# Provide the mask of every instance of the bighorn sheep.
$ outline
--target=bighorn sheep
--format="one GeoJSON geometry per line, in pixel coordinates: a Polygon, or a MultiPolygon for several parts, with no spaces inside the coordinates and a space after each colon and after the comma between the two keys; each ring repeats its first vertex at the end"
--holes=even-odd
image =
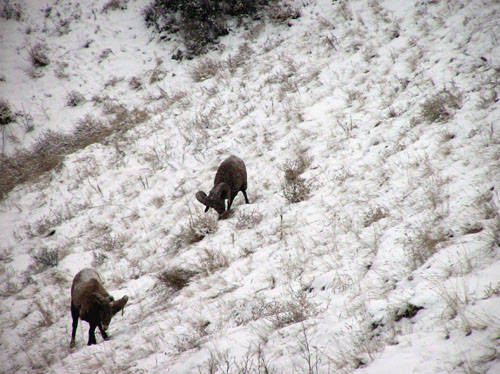
{"type": "Polygon", "coordinates": [[[108,336],[106,332],[109,326],[112,317],[118,312],[123,309],[128,300],[128,296],[123,296],[120,300],[114,301],[113,297],[109,295],[102,285],[102,277],[93,269],[89,268],[85,268],[74,277],[71,289],[71,313],[73,322],[72,327],[72,337],[70,347],[75,347],[75,337],[79,318],[89,323],[89,339],[87,345],[96,344],[95,328],[98,327],[104,340],[108,340],[108,336]]]}
{"type": "Polygon", "coordinates": [[[211,208],[215,209],[220,216],[226,211],[225,206],[225,199],[228,199],[227,211],[229,211],[232,203],[239,191],[243,193],[246,203],[249,203],[246,192],[247,186],[247,176],[245,164],[241,159],[233,155],[231,155],[219,165],[214,181],[214,186],[210,191],[208,196],[202,191],[197,192],[196,195],[197,200],[206,206],[205,213],[211,208]]]}

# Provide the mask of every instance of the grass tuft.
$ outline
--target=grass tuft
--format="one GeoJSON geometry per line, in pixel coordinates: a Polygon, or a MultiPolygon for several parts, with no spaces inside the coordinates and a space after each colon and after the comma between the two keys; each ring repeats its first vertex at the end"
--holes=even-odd
{"type": "Polygon", "coordinates": [[[420,114],[423,120],[429,123],[440,122],[447,122],[452,116],[454,111],[462,107],[462,95],[459,93],[455,95],[448,90],[444,90],[425,101],[421,106],[421,112],[420,114]]]}

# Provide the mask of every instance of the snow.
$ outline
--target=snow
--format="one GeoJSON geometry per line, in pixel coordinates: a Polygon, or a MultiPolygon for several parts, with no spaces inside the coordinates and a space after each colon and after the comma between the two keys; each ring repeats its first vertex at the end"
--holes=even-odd
{"type": "Polygon", "coordinates": [[[499,4],[493,1],[294,1],[302,16],[288,24],[254,21],[248,28],[234,29],[209,54],[180,62],[170,58],[182,45],[176,37],[162,42],[145,26],[141,12],[147,2],[126,0],[126,9],[101,11],[107,0],[85,2],[14,0],[23,7],[23,20],[0,20],[0,98],[33,117],[32,131],[17,123],[2,126],[3,155],[13,157],[22,150],[31,150],[48,130],[71,135],[86,118],[94,128],[111,124],[129,128],[64,156],[61,167],[15,187],[0,202],[0,372],[255,373],[373,373],[437,373],[462,372],[497,373],[500,369],[500,167],[499,4]],[[74,274],[91,265],[103,275],[105,288],[115,297],[130,296],[124,312],[113,317],[109,340],[87,347],[87,322],[80,321],[74,350],[69,348],[71,331],[70,288],[74,274]],[[193,194],[210,189],[218,163],[232,153],[242,158],[247,166],[249,206],[239,193],[229,218],[217,221],[216,230],[195,243],[187,239],[189,224],[216,215],[213,211],[205,214],[193,194]],[[303,157],[311,161],[300,176],[311,185],[305,200],[291,204],[283,194],[285,164],[303,157]],[[158,276],[177,267],[196,273],[186,286],[177,291],[165,286],[158,276]],[[30,76],[29,47],[45,42],[51,63],[37,70],[41,77],[30,76]],[[242,61],[231,69],[224,65],[198,83],[193,72],[202,69],[208,58],[225,64],[230,56],[242,61]],[[445,98],[445,116],[434,121],[425,116],[423,105],[441,96],[445,98]],[[43,250],[58,252],[57,266],[42,266],[35,258],[43,250]],[[87,100],[74,108],[66,105],[68,92],[79,91],[87,100]],[[129,83],[133,76],[143,83],[137,91],[129,83]],[[147,115],[133,123],[134,108],[147,115]],[[151,75],[160,72],[159,80],[152,82],[151,75]]]}

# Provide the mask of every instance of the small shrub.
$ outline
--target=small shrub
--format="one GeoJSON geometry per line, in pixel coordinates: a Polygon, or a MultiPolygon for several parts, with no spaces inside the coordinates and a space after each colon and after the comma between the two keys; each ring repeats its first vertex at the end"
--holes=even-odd
{"type": "Polygon", "coordinates": [[[67,62],[57,62],[54,71],[55,76],[59,79],[68,79],[69,77],[65,70],[69,65],[67,62]]]}
{"type": "Polygon", "coordinates": [[[207,276],[211,274],[220,269],[225,268],[229,266],[229,260],[228,256],[223,253],[222,251],[218,250],[214,250],[204,249],[202,254],[200,258],[200,272],[207,276]]]}
{"type": "Polygon", "coordinates": [[[294,160],[287,160],[281,169],[284,171],[284,181],[281,186],[283,195],[290,203],[296,203],[307,199],[311,190],[311,182],[299,176],[308,168],[312,161],[312,159],[306,155],[301,154],[294,160]]]}
{"type": "Polygon", "coordinates": [[[152,70],[151,75],[149,81],[150,84],[163,80],[167,74],[167,71],[159,66],[157,66],[152,70]]]}
{"type": "Polygon", "coordinates": [[[167,288],[171,289],[175,292],[180,290],[188,285],[191,278],[198,274],[198,272],[191,270],[185,269],[178,267],[173,267],[166,270],[157,275],[157,277],[161,284],[167,288]]]}
{"type": "Polygon", "coordinates": [[[205,58],[205,59],[196,64],[194,68],[191,70],[190,74],[192,78],[195,82],[200,82],[215,76],[221,67],[223,65],[219,62],[211,58],[205,58]]]}
{"type": "Polygon", "coordinates": [[[50,64],[50,60],[48,56],[47,55],[47,47],[46,45],[41,43],[37,43],[32,47],[28,51],[31,62],[34,67],[44,67],[50,64]]]}
{"type": "Polygon", "coordinates": [[[107,48],[103,50],[99,56],[98,63],[100,63],[106,59],[113,53],[112,49],[108,48],[107,48]]]}
{"type": "Polygon", "coordinates": [[[10,123],[15,121],[16,117],[14,113],[12,112],[11,107],[8,101],[3,99],[0,99],[0,126],[4,125],[8,125],[10,123]]]}
{"type": "Polygon", "coordinates": [[[248,212],[244,211],[239,211],[238,213],[237,220],[235,226],[238,229],[250,229],[254,227],[260,223],[263,217],[262,213],[257,212],[254,210],[248,212]]]}
{"type": "Polygon", "coordinates": [[[75,107],[84,102],[85,101],[85,97],[80,93],[78,91],[72,90],[74,91],[69,92],[66,99],[66,105],[70,107],[75,107]]]}
{"type": "Polygon", "coordinates": [[[283,195],[290,203],[297,203],[305,200],[309,197],[311,189],[311,185],[308,181],[301,177],[298,177],[294,179],[286,179],[284,183],[283,182],[281,186],[283,195]]]}
{"type": "Polygon", "coordinates": [[[129,110],[121,104],[115,113],[115,118],[105,124],[95,120],[88,116],[83,120],[79,121],[78,125],[73,133],[68,135],[59,134],[52,131],[46,131],[37,141],[31,151],[24,150],[18,151],[9,157],[0,154],[0,200],[4,199],[6,194],[19,184],[36,179],[48,171],[56,169],[61,165],[64,155],[72,153],[89,145],[99,142],[104,142],[109,136],[119,136],[137,124],[145,121],[149,116],[147,112],[136,108],[129,110]]]}
{"type": "Polygon", "coordinates": [[[132,77],[129,81],[129,87],[132,89],[137,91],[143,89],[143,85],[142,81],[138,78],[136,77],[132,77]]]}
{"type": "Polygon", "coordinates": [[[33,116],[25,111],[21,111],[16,113],[16,117],[17,117],[19,123],[23,126],[26,133],[30,132],[34,130],[33,116]]]}
{"type": "Polygon", "coordinates": [[[124,80],[124,79],[125,78],[121,77],[114,76],[108,80],[104,83],[104,87],[105,89],[109,87],[115,87],[117,83],[118,83],[124,80]]]}
{"type": "Polygon", "coordinates": [[[110,10],[123,10],[127,9],[127,4],[128,0],[109,0],[109,1],[105,3],[101,11],[101,13],[106,13],[110,10]]]}
{"type": "Polygon", "coordinates": [[[205,236],[216,232],[218,220],[214,215],[209,214],[205,214],[194,217],[190,217],[187,225],[181,226],[181,231],[178,235],[178,239],[180,239],[184,242],[188,244],[192,244],[201,241],[205,236]]]}
{"type": "Polygon", "coordinates": [[[179,353],[181,353],[193,349],[199,349],[202,343],[202,339],[208,334],[207,328],[210,326],[210,322],[206,320],[198,320],[190,322],[190,328],[188,333],[183,333],[175,336],[175,341],[173,345],[174,349],[179,353]]]}
{"type": "Polygon", "coordinates": [[[57,249],[51,250],[45,248],[32,255],[32,257],[35,263],[35,267],[38,272],[41,272],[51,267],[54,267],[58,265],[59,255],[57,249]]]}
{"type": "Polygon", "coordinates": [[[301,14],[300,10],[287,3],[283,1],[284,2],[275,3],[270,6],[269,11],[269,16],[273,22],[283,23],[291,19],[295,19],[299,18],[301,14]]]}
{"type": "Polygon", "coordinates": [[[162,0],[154,0],[144,9],[143,14],[146,25],[152,28],[163,37],[165,33],[180,33],[186,47],[188,58],[204,53],[209,45],[217,42],[218,37],[228,34],[228,23],[232,21],[241,24],[245,17],[256,16],[264,9],[271,0],[172,0],[168,1],[162,0]]]}
{"type": "Polygon", "coordinates": [[[265,306],[264,313],[266,318],[273,324],[274,328],[279,329],[295,323],[303,322],[304,321],[315,312],[315,307],[307,298],[307,294],[300,291],[292,294],[289,300],[270,303],[265,306]]]}
{"type": "Polygon", "coordinates": [[[162,196],[156,196],[151,200],[151,204],[155,206],[155,207],[159,209],[160,208],[164,205],[165,201],[165,198],[162,196]]]}
{"type": "Polygon", "coordinates": [[[433,255],[438,252],[439,248],[438,247],[439,244],[448,240],[449,235],[443,230],[439,228],[435,228],[431,226],[425,227],[418,227],[412,234],[407,236],[406,241],[406,251],[409,257],[410,265],[414,270],[423,264],[433,255]]]}
{"type": "Polygon", "coordinates": [[[394,321],[399,321],[404,318],[412,319],[420,310],[425,309],[421,306],[417,306],[411,303],[408,303],[394,312],[394,321]]]}
{"type": "Polygon", "coordinates": [[[112,235],[111,233],[107,232],[98,237],[93,243],[93,248],[103,250],[107,252],[116,251],[122,248],[128,238],[125,235],[121,234],[112,235]]]}
{"type": "Polygon", "coordinates": [[[288,160],[283,164],[282,169],[285,174],[285,179],[294,179],[296,178],[306,171],[306,169],[310,166],[312,162],[312,158],[304,154],[298,154],[295,160],[288,160]]]}
{"type": "Polygon", "coordinates": [[[452,111],[460,108],[461,106],[462,98],[461,94],[453,95],[449,90],[443,90],[434,96],[426,100],[421,106],[421,117],[426,121],[430,123],[439,122],[444,122],[448,120],[452,117],[452,111]]]}
{"type": "Polygon", "coordinates": [[[368,227],[374,223],[386,217],[388,213],[386,209],[384,208],[379,207],[375,208],[370,208],[368,212],[366,213],[364,218],[363,221],[363,225],[364,227],[368,227]]]}
{"type": "Polygon", "coordinates": [[[23,10],[21,6],[18,2],[10,0],[2,0],[0,3],[0,17],[5,19],[8,20],[13,19],[17,21],[21,21],[23,17],[23,10]]]}

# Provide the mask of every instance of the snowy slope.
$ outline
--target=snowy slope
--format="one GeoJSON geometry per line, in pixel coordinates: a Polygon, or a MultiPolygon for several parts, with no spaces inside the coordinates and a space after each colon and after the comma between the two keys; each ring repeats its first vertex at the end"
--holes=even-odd
{"type": "Polygon", "coordinates": [[[0,204],[0,372],[115,373],[335,373],[339,372],[382,373],[500,372],[500,87],[500,4],[493,1],[303,1],[292,2],[302,16],[287,23],[256,21],[245,29],[236,29],[206,56],[180,62],[170,58],[182,45],[176,38],[161,42],[145,27],[141,13],[147,1],[120,2],[122,9],[104,9],[108,1],[75,2],[64,0],[51,2],[23,1],[23,19],[0,20],[0,98],[33,117],[30,131],[17,122],[4,127],[4,154],[14,158],[20,149],[32,149],[48,130],[71,135],[83,122],[94,128],[110,126],[117,130],[105,139],[65,155],[62,165],[34,181],[16,186],[0,204]],[[75,350],[69,348],[71,325],[69,290],[73,276],[85,266],[97,267],[113,297],[130,296],[125,312],[114,317],[110,330],[111,340],[87,347],[87,323],[80,322],[75,350]],[[247,165],[249,205],[238,194],[230,218],[217,221],[215,212],[205,213],[193,194],[210,188],[218,164],[229,154],[238,154],[247,165]],[[296,186],[305,188],[298,202],[290,203],[284,170],[304,167],[296,186]],[[179,269],[193,271],[188,284],[178,290],[167,287],[161,275],[179,269]],[[51,64],[32,70],[28,48],[44,42],[51,64]],[[85,101],[74,107],[66,105],[71,91],[83,94],[85,101]],[[50,253],[58,253],[58,263],[43,264],[50,253]],[[203,239],[194,238],[205,229],[203,239]]]}

